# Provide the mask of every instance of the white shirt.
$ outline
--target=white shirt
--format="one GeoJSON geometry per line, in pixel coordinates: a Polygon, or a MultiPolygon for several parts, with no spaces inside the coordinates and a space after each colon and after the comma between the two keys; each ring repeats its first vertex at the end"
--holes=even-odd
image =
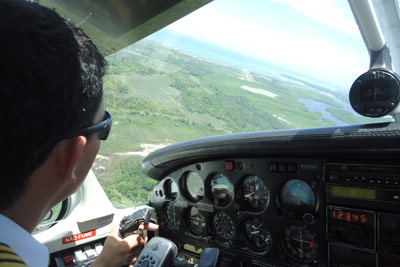
{"type": "Polygon", "coordinates": [[[0,243],[3,243],[11,247],[23,260],[28,266],[33,267],[44,267],[48,266],[49,262],[49,256],[47,247],[39,242],[28,232],[13,221],[4,215],[0,214],[0,243]]]}

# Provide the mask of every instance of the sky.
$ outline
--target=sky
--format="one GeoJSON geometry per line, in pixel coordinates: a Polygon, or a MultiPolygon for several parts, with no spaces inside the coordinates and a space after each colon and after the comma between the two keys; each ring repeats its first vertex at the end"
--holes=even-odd
{"type": "Polygon", "coordinates": [[[282,66],[298,73],[322,80],[333,89],[340,86],[346,88],[350,88],[355,79],[367,70],[369,65],[369,56],[347,2],[343,0],[228,0],[214,0],[214,1],[167,27],[170,31],[223,46],[235,51],[282,66]]]}

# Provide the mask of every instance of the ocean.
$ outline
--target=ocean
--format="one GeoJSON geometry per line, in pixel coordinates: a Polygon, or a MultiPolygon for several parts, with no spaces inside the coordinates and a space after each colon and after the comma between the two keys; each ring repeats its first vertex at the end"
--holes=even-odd
{"type": "Polygon", "coordinates": [[[292,76],[300,76],[298,74],[280,66],[270,63],[224,47],[212,43],[186,36],[167,30],[161,30],[147,37],[148,39],[162,43],[165,45],[173,47],[193,54],[205,58],[213,60],[217,62],[240,68],[249,70],[253,72],[263,74],[273,78],[282,79],[287,79],[279,75],[282,73],[292,76]]]}

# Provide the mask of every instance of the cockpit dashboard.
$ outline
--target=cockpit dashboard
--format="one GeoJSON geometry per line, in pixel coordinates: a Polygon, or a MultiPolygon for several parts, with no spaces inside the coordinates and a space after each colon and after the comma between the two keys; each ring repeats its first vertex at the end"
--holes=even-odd
{"type": "Polygon", "coordinates": [[[142,167],[152,177],[161,180],[152,192],[151,205],[156,209],[160,227],[159,234],[174,241],[184,254],[194,256],[207,247],[218,247],[221,251],[221,266],[398,266],[400,258],[398,241],[400,236],[400,189],[400,167],[397,155],[393,127],[398,128],[397,123],[389,124],[325,128],[303,135],[302,131],[280,131],[222,136],[191,141],[157,151],[144,160],[142,167]],[[291,145],[296,140],[296,149],[291,145]],[[380,148],[373,147],[379,143],[380,148]],[[366,127],[371,128],[365,133],[366,127]]]}

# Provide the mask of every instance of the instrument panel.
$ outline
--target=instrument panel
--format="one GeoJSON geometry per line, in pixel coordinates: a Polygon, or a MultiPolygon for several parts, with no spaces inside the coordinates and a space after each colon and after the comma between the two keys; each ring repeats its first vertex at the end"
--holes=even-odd
{"type": "Polygon", "coordinates": [[[396,123],[359,125],[310,129],[273,131],[233,134],[208,137],[191,140],[165,148],[148,155],[142,162],[142,170],[150,177],[159,181],[151,195],[151,205],[155,207],[160,226],[160,235],[174,241],[181,251],[199,258],[201,248],[216,247],[220,249],[220,266],[260,266],[383,267],[400,266],[400,159],[399,134],[400,124],[396,123]],[[199,192],[191,188],[188,193],[186,175],[191,172],[198,178],[189,178],[199,181],[199,192]],[[170,204],[168,212],[165,206],[170,204]]]}
{"type": "Polygon", "coordinates": [[[222,252],[222,263],[218,266],[318,266],[341,267],[345,266],[382,267],[400,266],[400,165],[382,165],[347,163],[327,163],[323,160],[298,158],[294,159],[244,158],[225,159],[192,164],[178,169],[165,176],[153,190],[150,203],[156,210],[160,226],[160,235],[174,241],[183,252],[196,253],[197,248],[218,247],[222,252]]]}
{"type": "MultiPolygon", "coordinates": [[[[169,238],[182,246],[189,244],[195,247],[202,248],[212,246],[233,254],[232,260],[238,257],[247,258],[250,265],[267,260],[273,264],[299,265],[322,266],[320,260],[327,249],[326,242],[319,243],[325,235],[325,208],[319,204],[324,202],[323,165],[321,160],[253,159],[243,159],[221,160],[192,164],[170,173],[154,188],[151,198],[151,205],[156,208],[160,226],[160,235],[169,238]]],[[[234,266],[233,262],[227,262],[226,266],[234,266]]]]}

